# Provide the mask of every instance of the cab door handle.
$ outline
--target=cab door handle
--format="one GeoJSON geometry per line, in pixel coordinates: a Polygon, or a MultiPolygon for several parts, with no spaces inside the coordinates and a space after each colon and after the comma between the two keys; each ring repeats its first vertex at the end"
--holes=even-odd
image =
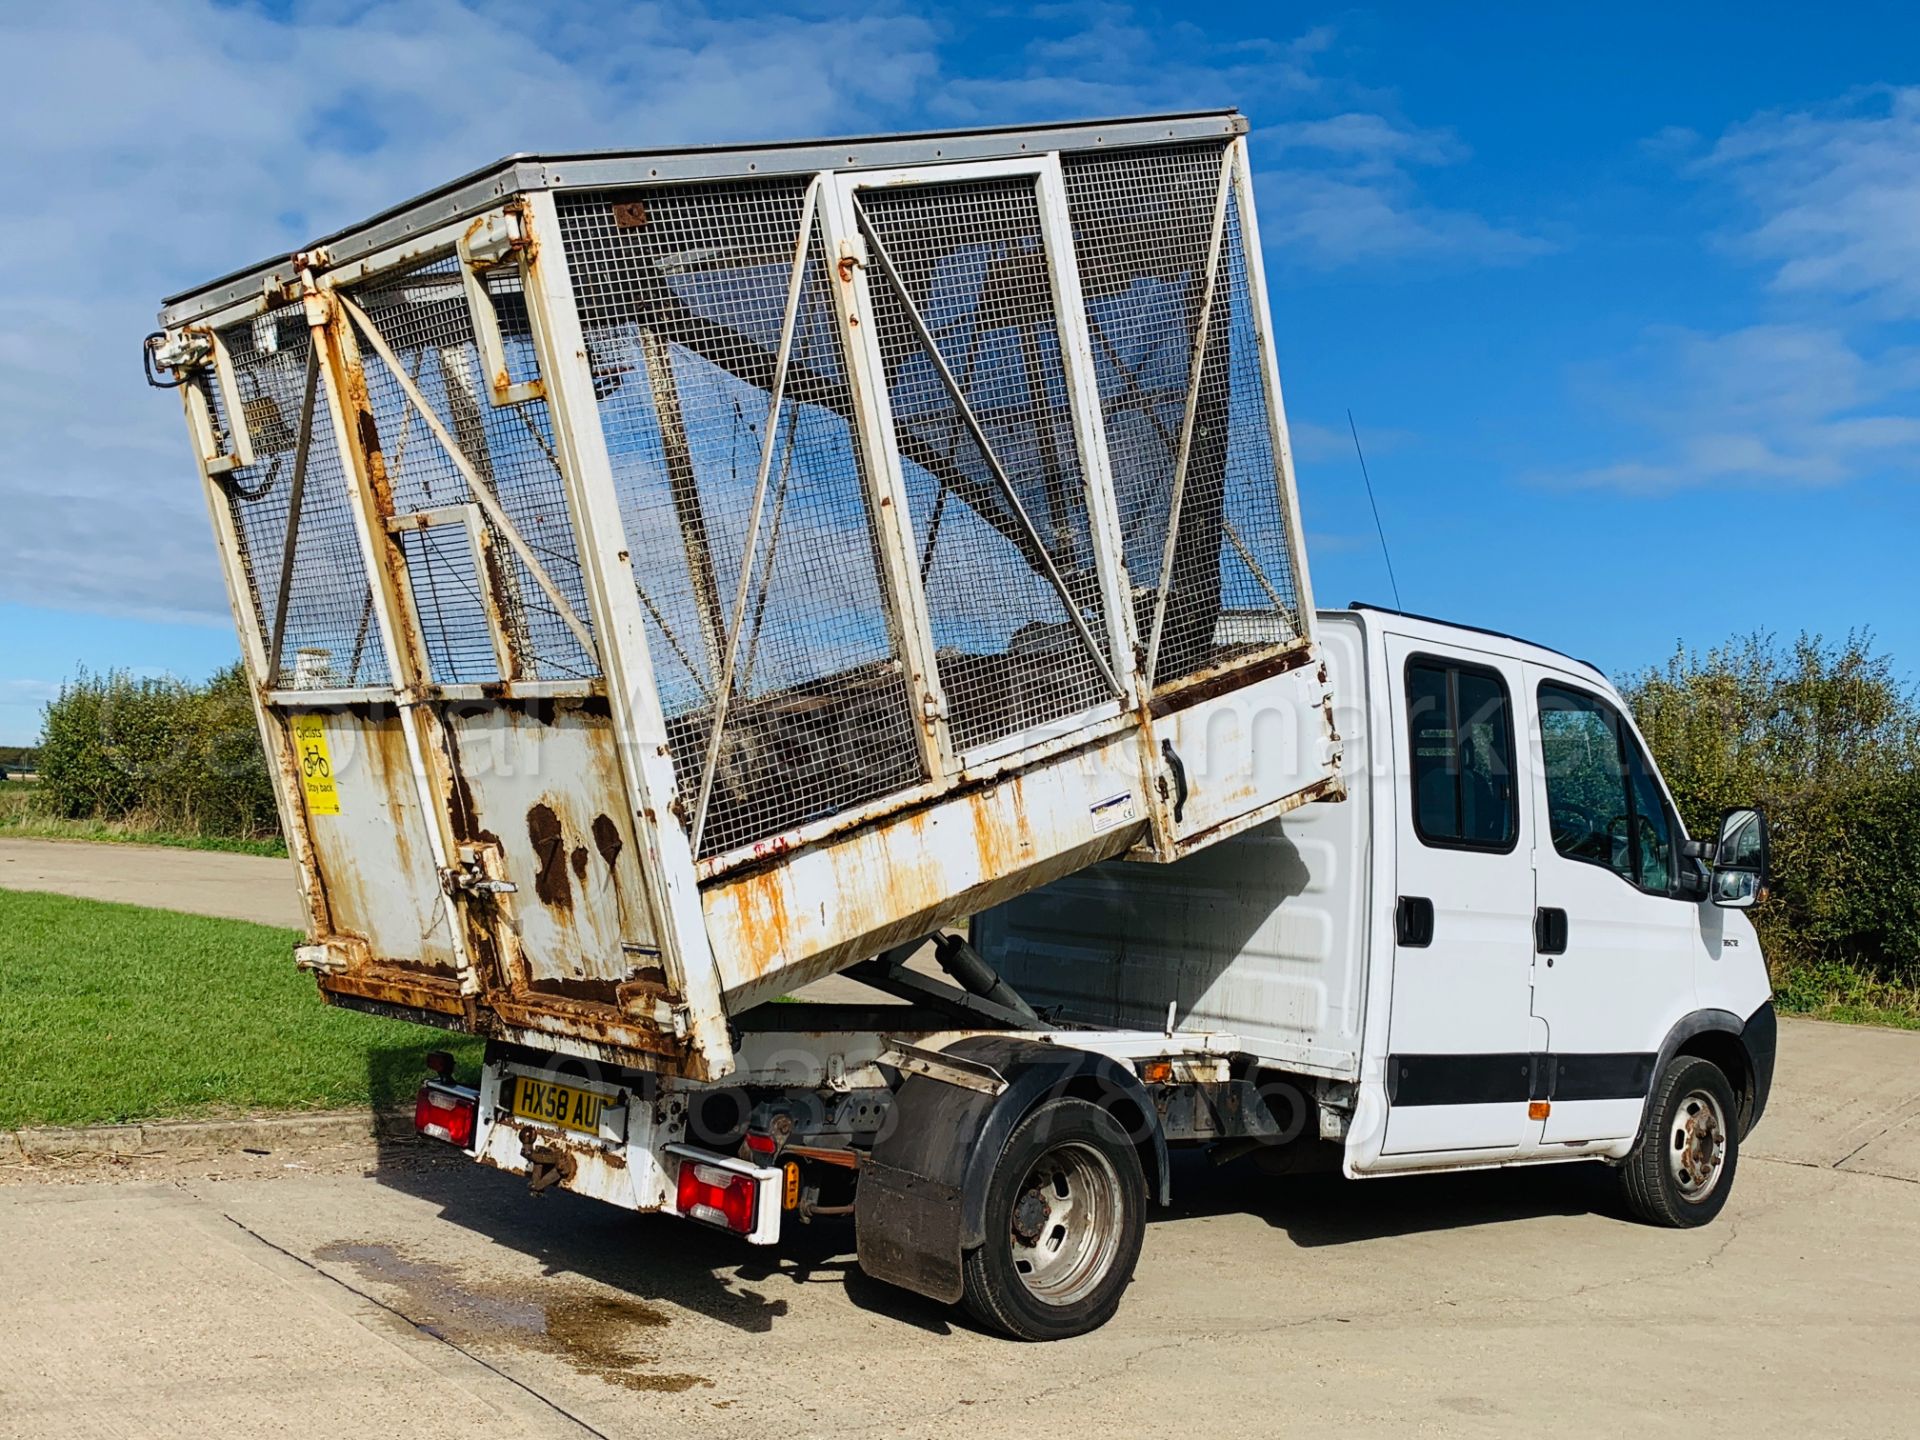
{"type": "Polygon", "coordinates": [[[1568,915],[1564,909],[1555,907],[1540,907],[1536,909],[1535,924],[1536,951],[1540,954],[1551,956],[1564,954],[1568,946],[1568,915]]]}
{"type": "Polygon", "coordinates": [[[1422,948],[1430,946],[1434,937],[1435,913],[1431,898],[1414,896],[1400,896],[1396,906],[1396,932],[1398,945],[1408,948],[1422,948]]]}

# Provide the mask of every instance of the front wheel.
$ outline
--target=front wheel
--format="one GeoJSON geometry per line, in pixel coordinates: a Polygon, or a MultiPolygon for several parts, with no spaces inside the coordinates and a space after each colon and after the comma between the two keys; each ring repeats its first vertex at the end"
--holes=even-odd
{"type": "Polygon", "coordinates": [[[1141,1164],[1132,1143],[1107,1111],[1082,1099],[1060,1098],[1037,1107],[1012,1132],[987,1184],[984,1243],[963,1257],[966,1308],[982,1323],[1025,1341],[1061,1339],[1093,1331],[1112,1317],[1133,1274],[1144,1235],[1146,1196],[1141,1164]]]}
{"type": "Polygon", "coordinates": [[[1731,1086],[1718,1066],[1698,1057],[1678,1056],[1670,1063],[1656,1085],[1640,1140],[1618,1170],[1626,1203],[1635,1216],[1648,1223],[1674,1228],[1691,1228],[1709,1223],[1724,1208],[1735,1179],[1739,1154],[1736,1100],[1731,1086]]]}

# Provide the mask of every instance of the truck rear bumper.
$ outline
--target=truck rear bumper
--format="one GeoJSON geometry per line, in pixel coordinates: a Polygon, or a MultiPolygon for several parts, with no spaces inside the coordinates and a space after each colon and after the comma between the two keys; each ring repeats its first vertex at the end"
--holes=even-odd
{"type": "Polygon", "coordinates": [[[756,1244],[773,1244],[779,1239],[783,1209],[783,1173],[688,1143],[685,1101],[670,1095],[643,1096],[632,1084],[552,1070],[519,1060],[490,1060],[482,1071],[472,1156],[484,1166],[527,1177],[534,1194],[557,1188],[636,1211],[678,1215],[733,1232],[756,1244]],[[594,1115],[584,1128],[532,1118],[513,1100],[518,1086],[528,1082],[591,1097],[594,1115]]]}

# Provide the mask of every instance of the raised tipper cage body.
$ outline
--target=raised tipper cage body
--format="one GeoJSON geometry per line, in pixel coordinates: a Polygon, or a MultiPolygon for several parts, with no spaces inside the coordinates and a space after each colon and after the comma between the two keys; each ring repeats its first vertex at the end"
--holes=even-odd
{"type": "Polygon", "coordinates": [[[764,146],[510,159],[276,262],[171,299],[149,352],[182,392],[311,927],[299,957],[332,1001],[542,1047],[707,1078],[732,1067],[729,1016],[1085,865],[1123,855],[1162,862],[1338,789],[1338,754],[1318,657],[1240,115],[1218,112],[1084,124],[764,146]]]}

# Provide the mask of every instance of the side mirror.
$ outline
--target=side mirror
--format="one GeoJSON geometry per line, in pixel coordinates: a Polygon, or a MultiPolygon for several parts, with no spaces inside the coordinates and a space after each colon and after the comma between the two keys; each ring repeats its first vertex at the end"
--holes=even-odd
{"type": "Polygon", "coordinates": [[[1765,887],[1768,869],[1768,830],[1764,816],[1755,809],[1737,809],[1728,813],[1722,821],[1712,860],[1714,869],[1712,898],[1717,905],[1732,908],[1747,908],[1755,904],[1765,887]]]}

